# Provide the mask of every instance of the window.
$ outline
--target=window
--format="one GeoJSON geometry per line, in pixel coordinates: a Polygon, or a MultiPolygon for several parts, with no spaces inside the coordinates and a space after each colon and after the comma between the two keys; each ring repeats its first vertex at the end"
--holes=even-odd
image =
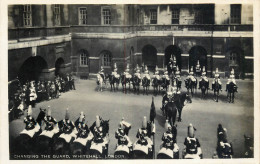
{"type": "Polygon", "coordinates": [[[172,14],[172,24],[179,24],[179,16],[180,12],[179,9],[173,9],[172,14]]]}
{"type": "Polygon", "coordinates": [[[241,5],[231,5],[231,24],[241,24],[241,5]]]}
{"type": "Polygon", "coordinates": [[[151,11],[150,9],[150,24],[157,24],[157,10],[156,9],[152,9],[151,11]]]}
{"type": "Polygon", "coordinates": [[[54,25],[60,25],[60,5],[54,5],[54,25]]]}
{"type": "Polygon", "coordinates": [[[195,14],[194,12],[195,16],[195,24],[203,24],[203,14],[201,10],[195,10],[195,14]]]}
{"type": "Polygon", "coordinates": [[[26,26],[32,26],[32,6],[30,5],[24,5],[23,12],[23,25],[26,26]]]}
{"type": "Polygon", "coordinates": [[[102,66],[111,66],[111,54],[108,52],[104,52],[102,58],[102,66]]]}
{"type": "Polygon", "coordinates": [[[85,8],[79,8],[79,25],[86,25],[87,23],[87,9],[85,8]]]}
{"type": "Polygon", "coordinates": [[[108,8],[102,8],[102,24],[105,25],[110,25],[111,23],[111,10],[108,8]]]}
{"type": "Polygon", "coordinates": [[[140,22],[140,18],[139,20],[140,15],[140,11],[141,10],[137,9],[137,23],[139,26],[140,22]]]}
{"type": "Polygon", "coordinates": [[[229,62],[230,60],[230,65],[234,66],[237,65],[237,53],[235,52],[231,52],[230,55],[229,62]]]}
{"type": "Polygon", "coordinates": [[[80,54],[80,65],[83,66],[88,66],[88,56],[86,52],[82,51],[80,54]]]}

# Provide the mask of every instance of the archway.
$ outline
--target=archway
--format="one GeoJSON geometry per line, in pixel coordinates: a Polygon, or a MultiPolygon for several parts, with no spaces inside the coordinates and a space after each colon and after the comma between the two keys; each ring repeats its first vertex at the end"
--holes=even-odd
{"type": "Polygon", "coordinates": [[[147,65],[148,69],[152,71],[154,71],[155,68],[157,64],[157,51],[155,47],[151,45],[147,45],[143,47],[142,50],[142,63],[143,61],[144,65],[147,65]]]}
{"type": "Polygon", "coordinates": [[[176,64],[179,68],[181,71],[182,66],[181,59],[181,55],[182,51],[181,50],[178,46],[174,45],[169,45],[171,46],[166,47],[165,51],[165,55],[164,58],[165,56],[164,62],[165,66],[166,64],[167,66],[170,61],[171,56],[174,55],[176,58],[176,64]]]}
{"type": "Polygon", "coordinates": [[[189,52],[189,68],[190,70],[191,66],[193,66],[193,70],[195,73],[195,68],[197,64],[198,59],[199,61],[199,62],[202,69],[204,65],[205,66],[205,70],[207,73],[207,51],[201,46],[195,46],[191,48],[189,52]]]}
{"type": "Polygon", "coordinates": [[[19,70],[18,77],[21,82],[21,83],[25,83],[26,81],[39,80],[40,77],[43,69],[47,69],[48,67],[47,63],[42,57],[38,56],[34,57],[29,57],[22,65],[19,70]]]}
{"type": "Polygon", "coordinates": [[[55,76],[60,75],[58,76],[63,76],[65,72],[64,71],[65,67],[63,58],[58,58],[55,63],[55,76]]]}

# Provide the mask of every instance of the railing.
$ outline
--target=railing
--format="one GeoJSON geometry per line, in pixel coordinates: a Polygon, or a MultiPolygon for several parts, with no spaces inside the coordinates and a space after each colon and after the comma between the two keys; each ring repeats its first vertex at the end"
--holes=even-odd
{"type": "Polygon", "coordinates": [[[70,26],[58,26],[56,27],[26,27],[20,28],[8,29],[8,40],[17,40],[29,38],[45,38],[49,36],[52,36],[65,35],[70,33],[70,26]]]}
{"type": "Polygon", "coordinates": [[[179,25],[147,25],[127,26],[113,25],[109,26],[95,25],[75,25],[69,26],[47,27],[34,27],[22,28],[8,29],[8,40],[17,40],[22,41],[23,38],[45,38],[49,36],[65,35],[71,33],[134,33],[140,31],[196,31],[210,31],[208,32],[216,31],[220,32],[221,31],[227,32],[240,31],[253,31],[253,25],[213,25],[207,24],[195,25],[197,24],[191,25],[179,25]]]}

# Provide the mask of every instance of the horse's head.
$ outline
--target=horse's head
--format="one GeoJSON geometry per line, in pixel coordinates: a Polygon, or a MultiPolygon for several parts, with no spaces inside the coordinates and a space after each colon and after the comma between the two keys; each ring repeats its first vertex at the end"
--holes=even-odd
{"type": "Polygon", "coordinates": [[[192,100],[189,94],[185,94],[185,98],[186,96],[185,101],[186,99],[188,103],[192,103],[192,100]]]}

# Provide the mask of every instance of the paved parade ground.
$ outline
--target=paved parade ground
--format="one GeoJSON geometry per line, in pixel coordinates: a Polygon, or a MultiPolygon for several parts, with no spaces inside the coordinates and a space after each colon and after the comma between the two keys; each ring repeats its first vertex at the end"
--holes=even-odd
{"type": "MultiPolygon", "coordinates": [[[[226,99],[225,84],[227,79],[221,79],[223,84],[223,89],[218,103],[213,100],[213,92],[209,91],[207,98],[203,100],[199,97],[201,93],[198,89],[192,100],[192,104],[187,104],[183,109],[182,118],[182,122],[177,122],[178,128],[177,143],[180,148],[180,154],[184,147],[184,140],[187,135],[187,127],[191,122],[197,130],[195,133],[201,144],[204,158],[211,158],[216,148],[217,140],[217,127],[220,122],[227,130],[228,141],[233,144],[235,158],[243,157],[244,152],[244,134],[253,136],[254,126],[254,113],[253,86],[254,84],[252,80],[237,80],[238,92],[235,96],[235,103],[228,103],[226,99]]],[[[148,121],[152,99],[152,92],[148,95],[136,95],[133,93],[126,94],[122,93],[121,84],[118,92],[110,92],[110,88],[106,89],[102,92],[97,92],[95,80],[75,80],[76,89],[62,94],[59,99],[41,102],[37,104],[33,111],[33,115],[35,119],[39,112],[40,107],[45,108],[49,105],[52,109],[52,116],[58,120],[64,119],[66,107],[70,108],[70,120],[75,121],[79,116],[79,114],[82,110],[86,115],[87,124],[90,126],[95,120],[95,116],[99,115],[104,119],[110,119],[110,124],[109,135],[110,139],[109,148],[109,154],[113,154],[116,146],[115,132],[122,117],[124,117],[126,121],[131,123],[132,127],[130,131],[129,136],[132,142],[136,141],[136,136],[137,130],[141,127],[143,116],[147,116],[148,121]]],[[[156,128],[155,143],[155,148],[156,156],[160,148],[162,134],[165,130],[164,127],[165,119],[162,115],[160,108],[162,104],[162,95],[157,95],[154,99],[155,106],[157,115],[155,119],[156,128]]],[[[10,138],[16,137],[22,131],[25,126],[23,122],[23,117],[10,123],[10,138]]],[[[186,92],[183,83],[182,85],[182,92],[186,92]]],[[[212,79],[209,79],[211,88],[212,79]]],[[[151,92],[152,87],[149,88],[151,92]]]]}

